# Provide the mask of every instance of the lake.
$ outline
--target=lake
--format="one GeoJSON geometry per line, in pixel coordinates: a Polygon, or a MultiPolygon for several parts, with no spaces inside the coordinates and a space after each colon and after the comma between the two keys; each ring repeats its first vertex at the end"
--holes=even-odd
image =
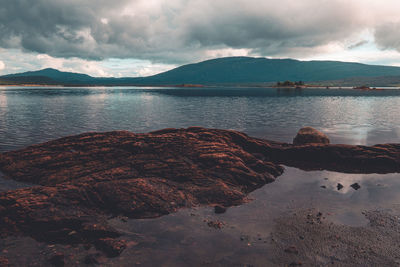
{"type": "MultiPolygon", "coordinates": [[[[308,125],[323,131],[331,138],[332,143],[367,144],[400,142],[400,90],[368,91],[329,89],[220,88],[64,88],[0,87],[0,151],[12,150],[60,137],[90,131],[127,130],[137,132],[145,132],[170,127],[188,127],[193,125],[238,130],[253,136],[280,141],[291,142],[299,128],[308,125]]],[[[290,258],[279,258],[274,241],[291,244],[293,236],[276,237],[279,233],[279,224],[296,215],[295,220],[303,218],[303,212],[314,214],[320,213],[342,231],[345,226],[360,231],[370,223],[364,215],[365,210],[394,210],[400,213],[400,185],[399,174],[348,174],[326,171],[316,171],[308,172],[285,166],[285,173],[274,182],[251,193],[249,203],[236,207],[230,207],[225,214],[214,214],[212,207],[200,207],[182,210],[156,219],[126,220],[112,218],[108,222],[121,232],[130,245],[120,257],[99,261],[105,266],[130,266],[134,264],[144,266],[205,266],[280,266],[292,264],[290,258]],[[209,221],[223,221],[223,229],[215,229],[207,225],[209,221]],[[351,188],[352,183],[359,183],[360,189],[351,188]],[[344,188],[338,188],[339,182],[344,188]]],[[[7,255],[17,265],[27,265],[33,262],[45,262],[54,247],[36,241],[28,237],[13,237],[0,240],[0,247],[7,248],[7,255]],[[25,257],[19,257],[22,249],[25,257]]],[[[61,244],[55,244],[56,249],[75,256],[66,260],[68,264],[82,263],[87,251],[82,247],[66,247],[61,244]]],[[[318,265],[326,265],[331,262],[346,262],[349,256],[336,253],[314,259],[318,265]]],[[[0,192],[30,185],[3,179],[0,172],[0,192]]]]}
{"type": "Polygon", "coordinates": [[[135,132],[146,132],[163,128],[198,126],[239,130],[253,136],[280,141],[291,142],[297,131],[304,126],[311,126],[323,131],[330,137],[332,143],[367,144],[398,142],[400,135],[400,90],[368,91],[345,89],[302,89],[246,88],[162,88],[102,87],[96,88],[0,87],[0,151],[7,151],[65,136],[90,131],[128,130],[135,132]]]}

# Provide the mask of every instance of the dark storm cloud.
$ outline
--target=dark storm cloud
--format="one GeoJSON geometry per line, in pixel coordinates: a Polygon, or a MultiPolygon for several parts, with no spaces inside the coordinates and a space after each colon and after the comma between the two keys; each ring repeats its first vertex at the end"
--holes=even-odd
{"type": "Polygon", "coordinates": [[[356,7],[347,1],[339,0],[305,0],[301,1],[283,0],[258,1],[254,0],[215,0],[211,1],[201,0],[115,0],[111,1],[99,0],[78,1],[74,0],[2,0],[0,8],[0,48],[19,48],[26,51],[42,53],[57,57],[75,57],[99,60],[107,58],[131,58],[148,59],[159,62],[172,63],[190,61],[202,58],[208,51],[228,48],[247,49],[252,53],[270,56],[316,48],[337,40],[342,40],[361,30],[362,20],[354,11],[356,7]]]}

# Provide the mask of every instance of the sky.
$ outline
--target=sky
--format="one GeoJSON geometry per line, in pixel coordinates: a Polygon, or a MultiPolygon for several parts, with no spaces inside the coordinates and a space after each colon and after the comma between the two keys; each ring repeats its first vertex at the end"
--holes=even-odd
{"type": "Polygon", "coordinates": [[[65,71],[81,72],[94,76],[134,77],[152,75],[181,65],[218,57],[231,56],[249,56],[275,58],[293,58],[301,60],[330,60],[351,61],[372,64],[400,66],[400,1],[394,0],[129,0],[1,0],[0,11],[0,75],[50,67],[65,71]]]}

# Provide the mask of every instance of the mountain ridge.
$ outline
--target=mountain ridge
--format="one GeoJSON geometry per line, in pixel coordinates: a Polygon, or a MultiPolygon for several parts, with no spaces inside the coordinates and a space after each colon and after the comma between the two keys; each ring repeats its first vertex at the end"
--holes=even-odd
{"type": "Polygon", "coordinates": [[[9,81],[15,83],[29,83],[30,79],[33,83],[40,83],[39,77],[43,77],[44,84],[77,85],[103,85],[107,86],[120,85],[168,85],[191,84],[213,85],[224,84],[269,84],[287,80],[308,82],[352,80],[357,83],[357,78],[361,81],[369,81],[377,79],[383,84],[386,76],[390,76],[392,82],[400,82],[400,67],[379,65],[371,65],[354,62],[350,62],[323,60],[302,61],[294,59],[273,59],[258,57],[224,57],[183,65],[173,69],[155,75],[144,77],[125,77],[121,78],[111,77],[93,77],[86,74],[71,72],[63,72],[56,69],[47,68],[36,71],[31,71],[0,76],[0,81],[9,81]]]}

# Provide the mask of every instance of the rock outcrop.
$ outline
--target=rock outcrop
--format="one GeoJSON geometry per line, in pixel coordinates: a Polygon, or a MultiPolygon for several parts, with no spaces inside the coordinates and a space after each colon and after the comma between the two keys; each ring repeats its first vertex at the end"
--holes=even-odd
{"type": "Polygon", "coordinates": [[[167,129],[146,134],[136,134],[125,131],[119,131],[103,133],[89,133],[63,138],[38,145],[31,146],[21,150],[0,154],[0,169],[8,178],[37,185],[32,187],[19,189],[0,193],[0,236],[19,234],[29,235],[39,241],[74,244],[90,244],[103,251],[109,256],[117,256],[126,246],[119,233],[107,224],[107,218],[121,215],[133,218],[151,218],[174,212],[179,208],[205,205],[227,207],[245,202],[247,194],[260,187],[275,180],[284,171],[280,164],[308,169],[325,169],[352,172],[400,172],[400,144],[379,145],[371,147],[339,145],[313,144],[298,146],[252,138],[240,132],[196,127],[185,129],[167,129]]]}
{"type": "Polygon", "coordinates": [[[4,257],[0,256],[0,266],[2,267],[6,267],[10,266],[9,263],[8,259],[4,257]]]}
{"type": "Polygon", "coordinates": [[[328,136],[321,132],[311,127],[304,127],[299,130],[297,134],[293,140],[293,144],[295,145],[316,144],[329,144],[330,142],[328,136]]]}
{"type": "Polygon", "coordinates": [[[16,180],[35,184],[39,186],[0,193],[0,232],[2,236],[15,233],[23,233],[42,241],[65,243],[89,243],[107,251],[117,251],[107,254],[114,255],[123,250],[124,246],[111,240],[120,234],[106,224],[106,217],[122,215],[132,218],[151,218],[174,212],[179,208],[200,205],[221,205],[226,207],[243,203],[248,193],[265,184],[271,182],[283,172],[283,168],[277,164],[262,160],[262,155],[254,154],[248,149],[252,147],[258,148],[257,141],[239,132],[190,128],[185,130],[169,129],[147,134],[136,134],[124,131],[101,133],[89,133],[63,138],[17,151],[0,154],[0,168],[5,175],[16,180]],[[116,244],[117,249],[109,249],[116,244]]]}

